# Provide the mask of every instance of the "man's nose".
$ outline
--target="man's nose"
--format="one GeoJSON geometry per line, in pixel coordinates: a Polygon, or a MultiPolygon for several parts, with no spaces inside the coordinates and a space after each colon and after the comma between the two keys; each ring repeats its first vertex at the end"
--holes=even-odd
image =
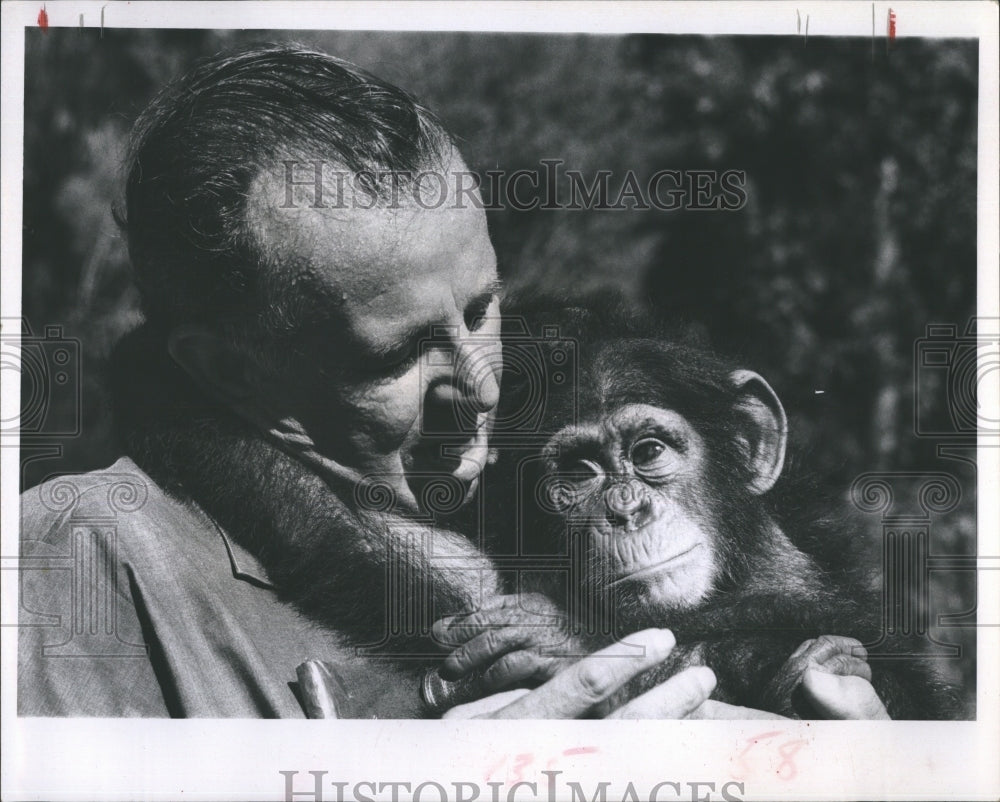
{"type": "Polygon", "coordinates": [[[454,382],[464,404],[477,413],[490,411],[496,407],[499,401],[499,383],[498,378],[501,368],[502,353],[499,344],[492,346],[479,343],[474,344],[462,343],[457,347],[454,382]]]}
{"type": "Polygon", "coordinates": [[[445,373],[438,372],[425,399],[429,405],[425,410],[425,422],[432,420],[443,429],[459,431],[475,431],[480,424],[478,414],[496,409],[499,399],[499,379],[501,352],[499,346],[494,348],[482,343],[472,346],[456,344],[446,360],[436,362],[445,373]]]}

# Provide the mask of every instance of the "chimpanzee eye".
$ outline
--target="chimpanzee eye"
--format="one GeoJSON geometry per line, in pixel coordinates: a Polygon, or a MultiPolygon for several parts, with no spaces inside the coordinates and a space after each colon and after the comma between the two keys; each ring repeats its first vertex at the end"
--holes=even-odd
{"type": "Polygon", "coordinates": [[[551,471],[545,482],[545,497],[544,502],[550,510],[559,513],[564,513],[584,501],[593,490],[602,475],[600,465],[587,459],[569,457],[550,464],[551,471]]]}
{"type": "Polygon", "coordinates": [[[601,469],[596,463],[586,459],[572,459],[560,463],[558,471],[561,477],[575,484],[585,483],[591,481],[595,478],[600,475],[601,469]]]}
{"type": "Polygon", "coordinates": [[[667,448],[663,442],[655,438],[645,438],[633,444],[630,454],[630,460],[635,467],[645,467],[653,465],[655,462],[667,448]]]}

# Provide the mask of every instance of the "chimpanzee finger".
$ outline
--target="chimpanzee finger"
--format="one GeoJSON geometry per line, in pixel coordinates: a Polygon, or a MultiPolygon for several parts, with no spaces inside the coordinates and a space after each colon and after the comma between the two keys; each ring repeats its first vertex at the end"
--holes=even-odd
{"type": "Polygon", "coordinates": [[[453,617],[447,617],[434,622],[431,629],[431,637],[436,644],[450,649],[460,645],[479,634],[483,627],[460,627],[452,626],[453,617]]]}
{"type": "Polygon", "coordinates": [[[449,616],[438,620],[432,626],[432,635],[439,644],[447,646],[458,646],[483,633],[515,624],[517,620],[511,610],[503,608],[496,608],[488,610],[482,609],[471,613],[454,616],[449,616]]]}
{"type": "Polygon", "coordinates": [[[446,616],[441,619],[451,622],[458,622],[482,612],[488,613],[493,611],[506,610],[517,611],[521,613],[540,616],[551,615],[559,617],[558,607],[550,599],[542,594],[533,592],[524,592],[512,594],[499,594],[484,598],[475,609],[467,609],[452,615],[446,616]]]}
{"type": "Polygon", "coordinates": [[[508,653],[495,662],[483,675],[482,681],[485,687],[491,691],[501,690],[516,683],[531,679],[541,680],[551,678],[556,672],[559,662],[556,658],[543,656],[535,652],[523,650],[508,653]]]}
{"type": "Polygon", "coordinates": [[[442,668],[442,674],[448,678],[458,678],[490,663],[511,651],[530,645],[532,632],[524,628],[512,627],[505,627],[488,630],[461,645],[445,658],[442,668]]]}
{"type": "MultiPolygon", "coordinates": [[[[537,633],[531,638],[532,642],[557,644],[561,639],[555,634],[563,631],[566,616],[536,612],[524,608],[518,604],[510,603],[504,606],[488,609],[482,609],[466,614],[445,617],[436,621],[432,627],[432,636],[439,645],[454,647],[461,645],[486,632],[501,628],[521,628],[537,633]]],[[[512,600],[517,597],[505,597],[512,600]]]]}
{"type": "Polygon", "coordinates": [[[867,652],[859,640],[850,637],[834,635],[824,635],[803,642],[790,657],[791,660],[797,660],[817,662],[821,663],[835,654],[841,653],[862,659],[867,658],[867,652]]]}
{"type": "Polygon", "coordinates": [[[814,667],[826,673],[842,676],[855,676],[860,677],[870,682],[872,678],[872,671],[870,665],[864,660],[841,653],[832,656],[821,663],[815,663],[814,667]]]}

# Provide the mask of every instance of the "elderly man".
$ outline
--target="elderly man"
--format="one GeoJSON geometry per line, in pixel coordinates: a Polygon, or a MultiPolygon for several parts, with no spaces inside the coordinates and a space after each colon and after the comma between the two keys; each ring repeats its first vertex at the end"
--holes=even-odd
{"type": "MultiPolygon", "coordinates": [[[[121,219],[142,297],[145,324],[119,347],[116,372],[117,416],[128,455],[105,471],[52,481],[23,495],[19,712],[24,715],[295,717],[305,713],[295,668],[310,657],[327,661],[338,716],[414,717],[427,714],[418,690],[424,663],[398,657],[426,655],[420,628],[398,626],[410,614],[431,618],[473,604],[498,588],[492,565],[472,541],[427,523],[426,477],[446,477],[463,501],[473,496],[488,456],[488,439],[499,392],[500,354],[496,259],[462,159],[434,116],[398,89],[329,56],[293,47],[264,47],[223,55],[205,62],[157,97],[136,124],[121,219]],[[358,498],[377,489],[391,500],[377,511],[358,498]],[[72,570],[44,570],[45,559],[72,556],[72,570]]],[[[629,638],[646,648],[641,656],[583,659],[536,690],[497,697],[459,712],[511,716],[584,716],[632,677],[663,659],[672,647],[671,633],[652,629],[629,638]]],[[[714,687],[711,670],[694,667],[611,715],[680,717],[699,709],[714,687]]],[[[863,715],[879,706],[866,686],[852,695],[819,679],[813,689],[834,715],[863,715]]]]}

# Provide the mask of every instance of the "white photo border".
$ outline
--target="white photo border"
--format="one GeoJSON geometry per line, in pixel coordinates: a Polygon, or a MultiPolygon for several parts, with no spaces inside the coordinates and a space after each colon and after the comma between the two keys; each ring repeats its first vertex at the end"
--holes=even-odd
{"type": "MultiPolygon", "coordinates": [[[[313,771],[323,772],[323,799],[338,799],[336,782],[345,783],[344,800],[357,783],[440,782],[455,799],[455,783],[479,783],[482,800],[491,800],[486,775],[502,756],[526,756],[524,780],[540,780],[537,796],[524,786],[513,799],[548,799],[542,768],[560,771],[559,788],[576,781],[589,796],[600,782],[612,782],[607,799],[620,799],[630,781],[641,799],[658,783],[679,783],[662,787],[660,799],[722,799],[723,784],[742,778],[743,787],[729,786],[729,794],[738,799],[996,799],[1000,794],[1000,618],[988,612],[978,631],[977,720],[967,722],[557,721],[535,722],[24,719],[16,716],[16,626],[3,627],[2,672],[3,799],[285,800],[285,771],[293,771],[294,800],[312,799],[313,771]],[[767,757],[749,770],[738,765],[741,753],[757,737],[767,757]],[[796,743],[794,777],[782,770],[782,744],[796,743]]],[[[809,36],[869,36],[876,18],[881,39],[890,6],[898,19],[899,37],[958,37],[979,39],[978,184],[978,316],[998,318],[998,186],[998,10],[995,2],[675,3],[643,2],[386,2],[37,2],[2,4],[2,317],[20,317],[25,27],[34,26],[44,6],[51,27],[192,28],[626,33],[630,32],[797,35],[796,20],[809,18],[809,36]]],[[[1000,449],[979,443],[978,610],[1000,611],[1000,449]]],[[[0,448],[3,609],[17,610],[19,449],[0,448]]],[[[8,380],[0,389],[4,421],[12,418],[19,406],[19,386],[8,380]]],[[[1000,408],[1000,388],[984,383],[979,401],[987,411],[1000,408]]],[[[428,785],[422,798],[438,799],[438,791],[428,785]]],[[[509,786],[499,790],[499,799],[508,800],[509,786]]]]}

